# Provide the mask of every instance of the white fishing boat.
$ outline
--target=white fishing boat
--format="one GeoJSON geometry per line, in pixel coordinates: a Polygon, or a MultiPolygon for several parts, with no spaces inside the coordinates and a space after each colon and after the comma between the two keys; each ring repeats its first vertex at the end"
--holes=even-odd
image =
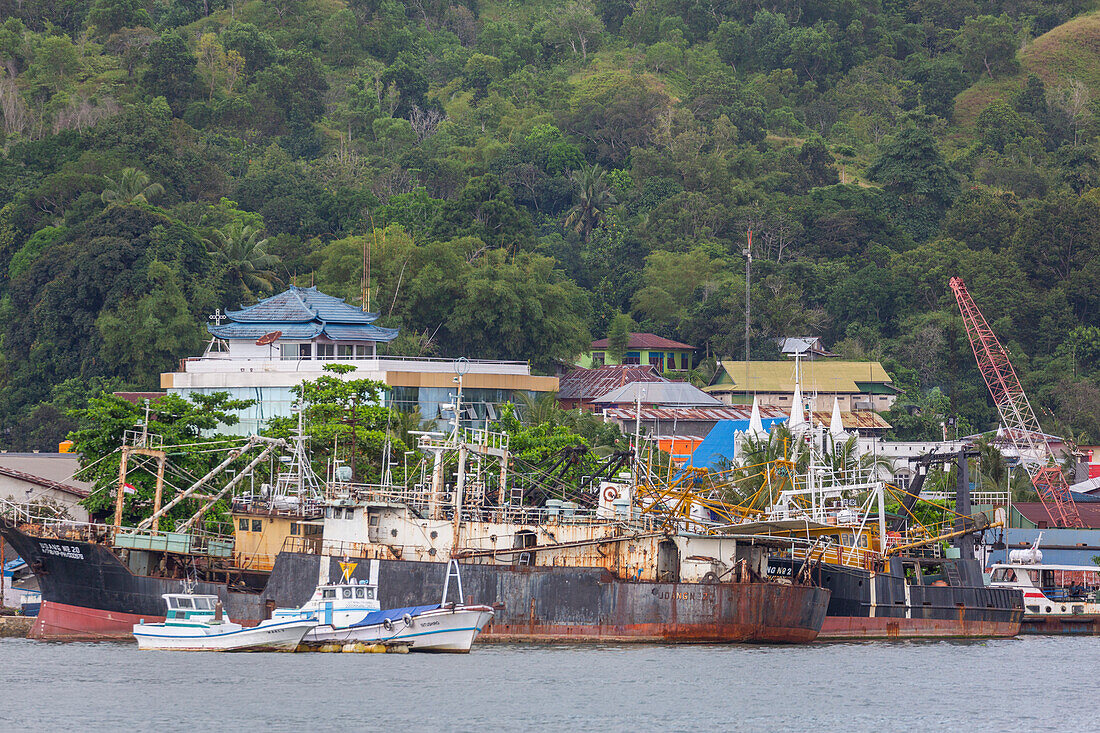
{"type": "Polygon", "coordinates": [[[1039,546],[1042,536],[1041,532],[1033,546],[1025,549],[1014,549],[1009,552],[1009,562],[992,564],[989,584],[994,587],[1016,588],[1022,592],[1024,599],[1024,613],[1021,628],[1023,634],[1100,634],[1100,567],[1095,565],[1083,566],[1045,563],[1039,546]]]}
{"type": "Polygon", "coordinates": [[[310,617],[265,620],[255,627],[245,627],[224,617],[221,604],[216,595],[163,594],[167,607],[166,621],[162,623],[140,623],[133,626],[133,634],[137,641],[139,649],[148,650],[212,651],[294,651],[301,642],[304,635],[318,624],[310,617]]]}
{"type": "Polygon", "coordinates": [[[449,564],[441,603],[381,610],[376,585],[351,579],[356,563],[342,563],[344,573],[339,583],[319,585],[306,605],[295,609],[275,609],[272,620],[312,619],[316,625],[303,637],[303,645],[319,647],[328,644],[408,644],[411,651],[468,653],[478,635],[493,616],[493,608],[483,605],[466,605],[462,603],[461,581],[456,561],[449,564]],[[451,578],[456,580],[459,601],[447,602],[451,578]]]}

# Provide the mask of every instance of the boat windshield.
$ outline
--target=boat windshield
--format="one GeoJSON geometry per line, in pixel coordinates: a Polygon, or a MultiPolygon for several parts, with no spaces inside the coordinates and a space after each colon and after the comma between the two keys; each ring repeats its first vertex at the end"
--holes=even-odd
{"type": "Polygon", "coordinates": [[[214,610],[214,599],[210,597],[198,597],[194,599],[196,609],[201,610],[214,610]]]}
{"type": "Polygon", "coordinates": [[[1011,582],[1015,581],[1015,571],[1011,568],[998,568],[993,571],[991,578],[991,582],[1011,582]]]}

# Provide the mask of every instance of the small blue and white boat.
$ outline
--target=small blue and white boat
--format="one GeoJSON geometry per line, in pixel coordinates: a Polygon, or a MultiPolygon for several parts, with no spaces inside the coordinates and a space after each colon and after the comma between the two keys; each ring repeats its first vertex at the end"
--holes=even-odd
{"type": "Polygon", "coordinates": [[[384,644],[397,643],[408,644],[411,651],[468,653],[477,636],[493,616],[493,608],[483,605],[466,605],[459,602],[447,602],[450,579],[455,577],[459,599],[463,596],[457,564],[453,560],[448,568],[441,603],[390,609],[380,609],[377,586],[364,581],[356,581],[350,577],[356,563],[344,563],[344,575],[339,583],[319,585],[310,600],[300,608],[275,609],[272,620],[312,619],[317,625],[303,637],[303,645],[319,647],[328,644],[384,644]]]}
{"type": "Polygon", "coordinates": [[[216,595],[163,594],[167,607],[166,621],[162,623],[140,624],[133,625],[133,634],[141,650],[224,651],[295,651],[306,633],[316,626],[317,622],[311,618],[277,619],[267,620],[254,627],[245,627],[223,616],[221,604],[216,595]]]}

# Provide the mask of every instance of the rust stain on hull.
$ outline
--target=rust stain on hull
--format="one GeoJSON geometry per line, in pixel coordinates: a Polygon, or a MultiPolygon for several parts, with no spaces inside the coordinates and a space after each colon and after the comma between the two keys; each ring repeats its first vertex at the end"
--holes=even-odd
{"type": "Polygon", "coordinates": [[[937,638],[1006,638],[1015,636],[1020,630],[1020,622],[1000,622],[975,620],[878,618],[856,617],[838,617],[828,616],[825,621],[817,640],[894,639],[937,638]]]}
{"type": "Polygon", "coordinates": [[[758,583],[722,585],[638,583],[616,583],[614,609],[601,623],[563,623],[530,617],[522,622],[504,613],[483,631],[480,638],[486,641],[569,642],[646,642],[713,643],[753,642],[770,643],[802,643],[814,640],[824,620],[828,602],[828,591],[816,587],[758,583]]]}

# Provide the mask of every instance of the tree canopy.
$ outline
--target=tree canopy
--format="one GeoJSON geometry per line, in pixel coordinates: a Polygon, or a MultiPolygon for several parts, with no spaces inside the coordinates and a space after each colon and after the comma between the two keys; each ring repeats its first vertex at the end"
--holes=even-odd
{"type": "Polygon", "coordinates": [[[753,230],[751,352],[765,355],[780,336],[817,335],[844,357],[881,359],[904,390],[908,411],[891,413],[899,435],[927,435],[947,416],[979,430],[997,420],[971,359],[946,281],[960,274],[1012,355],[1047,430],[1100,441],[1092,403],[1100,384],[1088,330],[1098,328],[1100,161],[1093,71],[1083,54],[1056,53],[1066,33],[1032,39],[1088,11],[1083,2],[695,3],[669,0],[520,3],[283,0],[257,3],[115,0],[82,3],[29,0],[5,5],[0,41],[0,396],[4,447],[46,447],[68,425],[74,384],[156,389],[161,373],[201,348],[208,313],[249,303],[288,284],[313,285],[359,304],[367,254],[372,309],[403,334],[387,348],[395,354],[520,359],[549,374],[625,324],[694,345],[700,360],[744,352],[745,238],[753,230]]]}

